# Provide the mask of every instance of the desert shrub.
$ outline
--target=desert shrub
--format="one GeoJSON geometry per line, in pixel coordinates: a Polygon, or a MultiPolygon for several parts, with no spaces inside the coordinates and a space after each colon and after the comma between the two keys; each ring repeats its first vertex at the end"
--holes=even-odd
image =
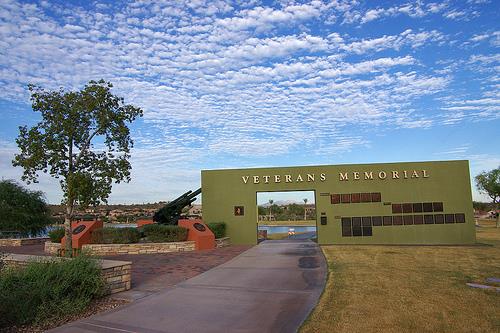
{"type": "Polygon", "coordinates": [[[148,224],[142,227],[144,234],[148,241],[153,242],[172,242],[185,241],[187,238],[188,229],[179,226],[173,225],[148,224]]]}
{"type": "Polygon", "coordinates": [[[65,236],[65,232],[64,228],[55,228],[48,233],[49,239],[50,237],[51,242],[56,243],[61,243],[61,239],[65,236]]]}
{"type": "Polygon", "coordinates": [[[216,239],[217,238],[222,238],[226,236],[226,227],[225,223],[221,222],[214,222],[212,223],[207,223],[208,228],[214,233],[216,239]]]}
{"type": "Polygon", "coordinates": [[[92,231],[92,235],[91,242],[97,244],[121,244],[138,243],[141,237],[140,231],[135,228],[116,228],[110,227],[108,228],[103,228],[97,229],[92,231]]]}
{"type": "Polygon", "coordinates": [[[104,284],[101,275],[101,270],[96,261],[84,256],[73,259],[47,263],[39,262],[29,263],[25,268],[11,269],[5,269],[0,276],[0,329],[10,326],[46,322],[83,311],[90,303],[94,299],[102,296],[104,284]]]}
{"type": "Polygon", "coordinates": [[[52,223],[48,208],[45,202],[43,193],[41,192],[27,190],[13,181],[9,180],[2,180],[0,183],[0,230],[6,231],[17,232],[23,236],[36,235],[44,231],[46,227],[52,223]]]}

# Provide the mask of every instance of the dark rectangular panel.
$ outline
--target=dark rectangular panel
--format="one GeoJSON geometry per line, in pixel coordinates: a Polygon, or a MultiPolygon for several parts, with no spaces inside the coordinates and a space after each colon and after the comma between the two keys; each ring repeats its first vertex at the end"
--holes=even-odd
{"type": "Polygon", "coordinates": [[[395,216],[393,216],[393,225],[402,225],[403,223],[403,217],[399,215],[395,216]]]}
{"type": "Polygon", "coordinates": [[[352,220],[352,225],[355,226],[361,226],[361,217],[353,217],[352,220]]]}
{"type": "Polygon", "coordinates": [[[406,215],[403,217],[404,225],[412,225],[413,223],[413,216],[411,215],[406,215]]]}
{"type": "Polygon", "coordinates": [[[372,219],[372,225],[375,226],[382,226],[382,217],[380,216],[373,216],[372,219]]]}
{"type": "Polygon", "coordinates": [[[363,236],[372,236],[372,227],[370,226],[363,226],[362,229],[363,236]]]}
{"type": "Polygon", "coordinates": [[[434,212],[443,212],[443,203],[441,202],[433,202],[433,208],[434,212]]]}
{"type": "Polygon", "coordinates": [[[362,236],[362,228],[363,227],[359,226],[354,227],[353,225],[352,232],[353,236],[362,236]]]}
{"type": "Polygon", "coordinates": [[[332,194],[331,197],[331,204],[339,204],[340,202],[340,194],[332,194]]]}
{"type": "Polygon", "coordinates": [[[427,224],[434,224],[434,216],[432,215],[424,215],[424,223],[427,224]]]}
{"type": "Polygon", "coordinates": [[[413,203],[413,211],[414,213],[418,213],[423,212],[423,207],[422,203],[413,203]]]}
{"type": "Polygon", "coordinates": [[[351,237],[352,235],[352,230],[350,226],[348,227],[342,227],[342,237],[351,237]]]}
{"type": "Polygon", "coordinates": [[[351,219],[349,218],[343,218],[341,219],[342,229],[342,236],[344,237],[348,237],[352,236],[351,219]]]}
{"type": "Polygon", "coordinates": [[[350,203],[350,194],[341,194],[341,203],[350,203]]]}
{"type": "Polygon", "coordinates": [[[444,215],[442,214],[435,214],[434,217],[435,224],[443,224],[444,222],[444,215]]]}
{"type": "Polygon", "coordinates": [[[419,224],[423,224],[423,215],[414,215],[414,223],[415,225],[419,224]]]}
{"type": "Polygon", "coordinates": [[[457,213],[459,214],[455,214],[455,222],[458,223],[465,223],[465,214],[461,213],[457,213]]]}
{"type": "Polygon", "coordinates": [[[351,196],[351,202],[354,203],[359,203],[360,201],[361,194],[359,193],[352,193],[351,196]]]}
{"type": "Polygon", "coordinates": [[[371,201],[374,202],[381,202],[381,193],[379,192],[373,192],[375,193],[371,193],[371,201]]]}
{"type": "Polygon", "coordinates": [[[367,217],[362,217],[362,226],[365,227],[373,225],[370,223],[372,223],[371,218],[370,216],[369,216],[367,217]]]}
{"type": "Polygon", "coordinates": [[[371,202],[371,193],[361,193],[361,202],[371,202]]]}
{"type": "Polygon", "coordinates": [[[403,203],[403,213],[412,213],[413,211],[413,205],[410,203],[403,203]]]}
{"type": "Polygon", "coordinates": [[[384,216],[383,219],[383,225],[386,226],[392,225],[392,216],[384,216]]]}
{"type": "Polygon", "coordinates": [[[350,227],[351,225],[351,218],[347,217],[343,217],[342,219],[341,217],[341,221],[342,227],[350,227]]]}
{"type": "Polygon", "coordinates": [[[394,214],[398,214],[402,213],[402,205],[400,204],[392,204],[392,213],[394,214]]]}
{"type": "Polygon", "coordinates": [[[320,224],[323,225],[327,225],[327,216],[321,216],[320,219],[320,224]]]}
{"type": "Polygon", "coordinates": [[[433,210],[432,203],[423,203],[423,212],[433,212],[433,210]]]}
{"type": "Polygon", "coordinates": [[[453,214],[445,214],[445,223],[455,223],[455,215],[453,214]]]}

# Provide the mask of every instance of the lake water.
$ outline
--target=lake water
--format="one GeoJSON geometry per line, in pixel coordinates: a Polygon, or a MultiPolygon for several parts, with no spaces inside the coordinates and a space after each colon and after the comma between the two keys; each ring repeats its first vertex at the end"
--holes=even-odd
{"type": "Polygon", "coordinates": [[[316,232],[316,227],[314,226],[260,226],[259,225],[258,230],[266,230],[268,234],[279,233],[287,233],[291,227],[292,228],[293,228],[296,233],[301,232],[316,232]]]}

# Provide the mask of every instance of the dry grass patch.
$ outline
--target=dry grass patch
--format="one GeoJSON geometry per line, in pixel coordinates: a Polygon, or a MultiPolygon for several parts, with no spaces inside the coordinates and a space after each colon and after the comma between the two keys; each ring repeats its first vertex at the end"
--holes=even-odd
{"type": "Polygon", "coordinates": [[[494,222],[479,221],[482,227],[477,230],[477,242],[489,245],[464,246],[324,246],[323,249],[329,265],[329,276],[327,285],[318,305],[303,326],[301,332],[481,332],[500,332],[500,293],[470,288],[464,284],[470,282],[484,283],[487,277],[500,277],[500,229],[494,228],[494,222]]]}

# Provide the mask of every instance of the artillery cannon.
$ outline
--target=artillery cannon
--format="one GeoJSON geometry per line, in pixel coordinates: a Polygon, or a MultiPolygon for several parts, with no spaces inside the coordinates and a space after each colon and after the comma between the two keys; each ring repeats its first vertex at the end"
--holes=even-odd
{"type": "Polygon", "coordinates": [[[176,199],[168,203],[163,207],[156,212],[153,217],[153,221],[154,221],[160,224],[177,225],[182,212],[183,208],[189,206],[196,200],[196,196],[202,192],[200,187],[197,191],[189,191],[185,193],[176,199]]]}

